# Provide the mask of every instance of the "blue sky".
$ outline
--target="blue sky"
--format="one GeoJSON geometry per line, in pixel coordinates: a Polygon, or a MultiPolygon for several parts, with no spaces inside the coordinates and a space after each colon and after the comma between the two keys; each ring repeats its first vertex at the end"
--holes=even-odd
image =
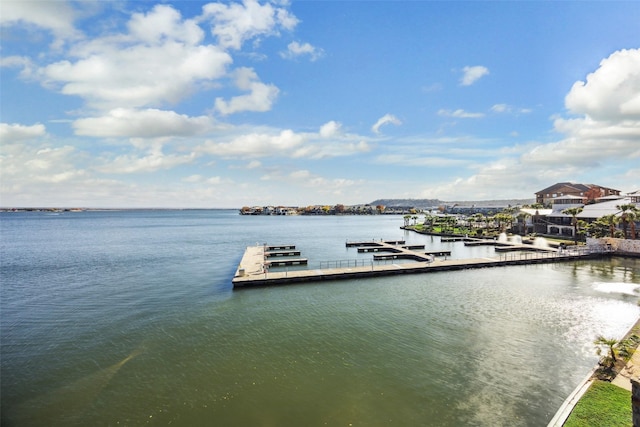
{"type": "Polygon", "coordinates": [[[236,207],[262,205],[360,204],[380,198],[438,198],[442,200],[478,200],[533,197],[535,192],[559,181],[593,183],[629,192],[640,189],[640,2],[339,1],[207,2],[191,1],[1,1],[0,8],[1,35],[0,206],[157,207],[236,207]]]}

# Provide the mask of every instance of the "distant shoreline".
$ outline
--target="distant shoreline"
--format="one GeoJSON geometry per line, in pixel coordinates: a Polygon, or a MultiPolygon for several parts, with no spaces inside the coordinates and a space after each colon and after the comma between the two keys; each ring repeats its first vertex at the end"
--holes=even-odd
{"type": "Polygon", "coordinates": [[[73,213],[82,212],[120,211],[198,211],[221,210],[237,211],[239,208],[152,208],[154,207],[144,208],[69,208],[47,207],[28,207],[12,208],[0,207],[0,212],[16,213],[19,212],[69,212],[73,213]]]}

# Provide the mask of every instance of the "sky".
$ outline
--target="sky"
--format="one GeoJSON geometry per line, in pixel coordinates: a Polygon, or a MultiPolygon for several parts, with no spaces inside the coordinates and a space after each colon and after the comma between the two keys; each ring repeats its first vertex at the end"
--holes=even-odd
{"type": "Polygon", "coordinates": [[[568,181],[605,186],[627,193],[640,189],[640,2],[594,1],[223,1],[60,1],[0,0],[0,207],[188,208],[234,208],[271,205],[303,206],[368,203],[381,198],[435,198],[446,201],[534,198],[534,193],[555,183],[568,181]]]}

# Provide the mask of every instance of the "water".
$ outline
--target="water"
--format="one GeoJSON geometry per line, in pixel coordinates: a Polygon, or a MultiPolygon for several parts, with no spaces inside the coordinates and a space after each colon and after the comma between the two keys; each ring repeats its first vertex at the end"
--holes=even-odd
{"type": "Polygon", "coordinates": [[[66,213],[54,216],[43,213],[1,213],[1,385],[2,425],[246,425],[267,426],[320,425],[545,426],[566,397],[597,361],[592,341],[598,334],[620,338],[639,316],[640,261],[623,259],[475,270],[250,289],[233,291],[230,281],[246,246],[258,243],[295,244],[310,261],[309,268],[322,261],[373,257],[345,247],[345,240],[400,239],[432,249],[451,250],[454,258],[493,256],[493,247],[466,247],[460,242],[440,244],[439,239],[402,231],[402,216],[350,217],[241,217],[234,211],[137,211],[66,213]]]}

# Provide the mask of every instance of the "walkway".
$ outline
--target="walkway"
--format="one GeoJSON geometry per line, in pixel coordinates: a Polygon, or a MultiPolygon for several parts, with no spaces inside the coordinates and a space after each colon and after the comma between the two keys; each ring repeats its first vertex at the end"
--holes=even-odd
{"type": "MultiPolygon", "coordinates": [[[[565,251],[561,253],[552,249],[545,252],[523,252],[502,254],[498,257],[459,259],[438,259],[431,255],[411,250],[404,246],[404,242],[391,242],[372,241],[368,242],[347,242],[347,246],[363,247],[372,252],[387,252],[392,255],[384,258],[411,260],[413,262],[407,262],[388,264],[377,264],[372,260],[352,260],[334,268],[325,268],[277,271],[268,271],[266,254],[275,247],[262,245],[247,247],[244,255],[232,282],[235,287],[263,286],[314,281],[339,280],[402,274],[411,274],[468,269],[569,261],[592,256],[588,251],[565,251]]],[[[287,249],[294,249],[290,244],[287,249]]]]}

